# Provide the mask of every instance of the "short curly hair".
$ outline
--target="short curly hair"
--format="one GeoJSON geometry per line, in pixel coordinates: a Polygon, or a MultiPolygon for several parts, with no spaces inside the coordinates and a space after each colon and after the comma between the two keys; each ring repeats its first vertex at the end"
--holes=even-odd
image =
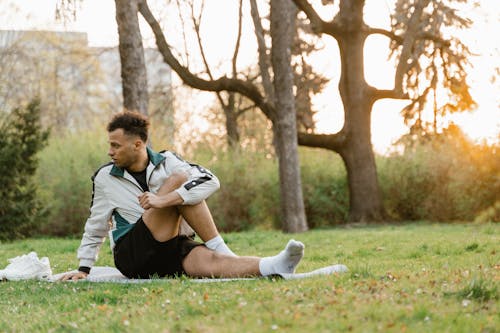
{"type": "Polygon", "coordinates": [[[136,135],[140,137],[143,142],[147,142],[148,136],[149,121],[147,117],[137,112],[126,111],[115,114],[107,126],[107,131],[111,132],[117,129],[123,129],[124,133],[128,135],[136,135]]]}

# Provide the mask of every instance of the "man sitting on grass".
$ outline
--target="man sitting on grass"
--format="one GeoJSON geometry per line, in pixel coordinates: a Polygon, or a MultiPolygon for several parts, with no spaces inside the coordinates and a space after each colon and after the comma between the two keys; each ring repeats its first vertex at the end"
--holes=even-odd
{"type": "Polygon", "coordinates": [[[105,238],[109,233],[115,264],[122,274],[130,278],[142,278],[186,275],[194,277],[243,277],[293,273],[303,255],[304,245],[300,242],[291,239],[283,250],[277,256],[263,258],[236,256],[227,246],[218,232],[205,200],[220,187],[217,177],[205,168],[188,163],[173,153],[166,151],[158,153],[147,147],[149,121],[144,116],[134,112],[122,112],[114,116],[108,125],[109,153],[112,161],[98,170],[93,177],[93,188],[91,210],[78,252],[80,263],[78,272],[65,274],[61,280],[77,280],[86,278],[97,258],[98,252],[105,238]],[[184,219],[205,243],[195,242],[192,238],[180,233],[181,223],[184,219]]]}

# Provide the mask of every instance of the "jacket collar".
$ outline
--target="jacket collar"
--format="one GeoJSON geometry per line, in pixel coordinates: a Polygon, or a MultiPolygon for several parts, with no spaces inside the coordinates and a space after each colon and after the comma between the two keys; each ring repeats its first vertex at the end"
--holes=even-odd
{"type": "MultiPolygon", "coordinates": [[[[148,147],[146,147],[148,156],[150,161],[155,167],[159,164],[163,162],[165,160],[165,156],[161,154],[154,151],[148,147]]],[[[120,177],[124,177],[124,175],[125,169],[119,167],[115,165],[114,164],[110,172],[111,175],[120,177]]]]}

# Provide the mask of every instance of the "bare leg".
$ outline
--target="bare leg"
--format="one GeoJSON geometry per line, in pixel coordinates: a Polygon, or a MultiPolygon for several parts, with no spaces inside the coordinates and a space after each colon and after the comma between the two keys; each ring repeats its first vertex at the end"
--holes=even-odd
{"type": "Polygon", "coordinates": [[[179,234],[180,215],[176,207],[169,207],[160,209],[153,208],[149,209],[144,212],[142,217],[145,224],[148,228],[153,236],[157,241],[164,242],[169,240],[175,237],[179,234]]]}
{"type": "MultiPolygon", "coordinates": [[[[151,208],[145,211],[142,217],[144,222],[156,240],[163,242],[173,238],[179,234],[180,220],[181,222],[180,215],[176,207],[168,207],[160,209],[156,208],[151,208]]],[[[174,174],[165,181],[158,192],[157,195],[167,194],[180,186],[185,180],[185,176],[181,174],[174,174]]]]}
{"type": "Polygon", "coordinates": [[[186,221],[195,231],[203,241],[207,241],[219,235],[218,231],[210,211],[205,201],[203,201],[197,205],[185,206],[178,206],[178,210],[182,216],[186,221]]]}
{"type": "Polygon", "coordinates": [[[256,276],[266,276],[276,274],[290,274],[295,272],[295,269],[303,255],[304,249],[304,245],[300,242],[294,240],[290,240],[283,251],[281,251],[277,256],[260,258],[256,257],[235,257],[218,253],[201,246],[195,248],[184,258],[183,267],[187,274],[194,277],[222,277],[226,278],[256,276]]]}
{"type": "MultiPolygon", "coordinates": [[[[205,242],[213,239],[219,235],[210,211],[205,201],[195,205],[184,205],[173,207],[169,207],[160,209],[152,208],[144,212],[143,219],[157,241],[166,241],[178,235],[182,216],[200,237],[205,242]]],[[[181,185],[186,179],[183,174],[174,174],[166,180],[157,193],[157,195],[164,195],[170,193],[181,185]]],[[[222,246],[228,252],[232,253],[224,243],[222,246]]],[[[218,237],[223,242],[222,238],[218,237]]]]}
{"type": "Polygon", "coordinates": [[[183,268],[189,276],[196,277],[210,277],[227,278],[242,277],[261,276],[259,268],[259,263],[261,259],[257,257],[235,257],[222,254],[213,251],[203,246],[200,246],[193,249],[183,261],[183,268]]]}

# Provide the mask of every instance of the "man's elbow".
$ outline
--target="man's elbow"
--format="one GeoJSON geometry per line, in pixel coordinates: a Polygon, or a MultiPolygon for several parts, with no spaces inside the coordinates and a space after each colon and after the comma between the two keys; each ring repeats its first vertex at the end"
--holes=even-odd
{"type": "Polygon", "coordinates": [[[218,178],[217,177],[213,177],[212,182],[213,180],[213,185],[214,189],[213,192],[214,192],[220,189],[220,183],[218,178]]]}
{"type": "Polygon", "coordinates": [[[168,177],[168,181],[175,185],[173,186],[175,187],[179,187],[183,184],[188,181],[188,174],[185,172],[181,171],[177,171],[173,173],[168,177]]]}

